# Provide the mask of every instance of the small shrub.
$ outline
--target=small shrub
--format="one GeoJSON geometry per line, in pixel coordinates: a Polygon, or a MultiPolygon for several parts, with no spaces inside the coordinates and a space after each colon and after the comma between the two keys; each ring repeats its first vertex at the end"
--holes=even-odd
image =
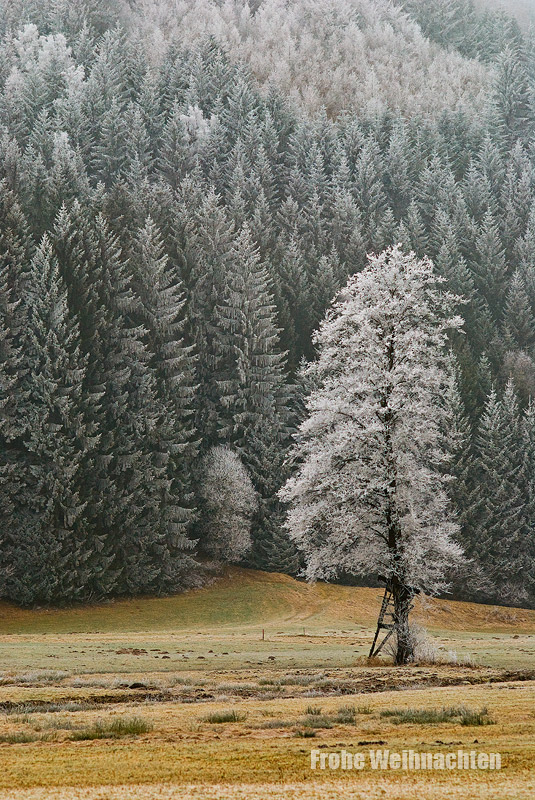
{"type": "Polygon", "coordinates": [[[333,726],[330,718],[324,715],[311,715],[304,718],[300,723],[306,728],[332,728],[333,726]]]}
{"type": "Polygon", "coordinates": [[[11,721],[15,724],[29,724],[33,723],[33,718],[28,714],[24,714],[20,716],[15,716],[11,721]]]}
{"type": "Polygon", "coordinates": [[[69,684],[74,688],[125,688],[128,686],[128,682],[123,680],[119,680],[115,678],[95,678],[75,677],[69,684]]]}
{"type": "Polygon", "coordinates": [[[16,744],[25,743],[29,743],[38,741],[42,738],[40,736],[34,733],[22,732],[16,732],[0,736],[0,743],[16,744]]]}
{"type": "Polygon", "coordinates": [[[75,726],[73,723],[67,720],[53,718],[51,719],[45,719],[45,721],[34,726],[34,730],[73,730],[75,726]]]}
{"type": "Polygon", "coordinates": [[[342,680],[334,678],[322,678],[314,684],[315,688],[320,689],[326,691],[339,691],[343,689],[347,686],[347,681],[342,680]]]}
{"type": "Polygon", "coordinates": [[[216,685],[216,691],[221,692],[228,694],[236,694],[247,693],[253,691],[257,689],[257,684],[242,682],[244,683],[224,683],[216,685]]]}
{"type": "Polygon", "coordinates": [[[321,707],[316,707],[308,706],[305,711],[305,714],[309,716],[321,716],[322,712],[322,711],[321,707]]]}
{"type": "Polygon", "coordinates": [[[55,670],[39,670],[18,674],[12,676],[10,682],[17,684],[54,684],[59,683],[71,676],[71,673],[65,671],[55,670]]]}
{"type": "Polygon", "coordinates": [[[258,727],[262,729],[272,729],[287,728],[292,727],[294,723],[290,721],[286,720],[278,719],[272,719],[265,722],[261,723],[258,727]]]}
{"type": "Polygon", "coordinates": [[[247,713],[238,712],[233,710],[231,711],[214,712],[202,718],[202,721],[213,724],[230,723],[241,722],[245,720],[247,716],[247,713]]]}
{"type": "Polygon", "coordinates": [[[460,720],[462,726],[482,726],[495,724],[495,722],[489,715],[486,707],[477,712],[463,707],[460,720]]]}
{"type": "Polygon", "coordinates": [[[289,686],[293,685],[300,686],[308,686],[324,678],[323,672],[315,675],[311,675],[289,674],[279,679],[278,682],[281,686],[289,686]]]}
{"type": "Polygon", "coordinates": [[[444,708],[440,709],[392,709],[381,711],[380,716],[384,718],[390,718],[394,724],[438,724],[450,721],[456,716],[458,716],[458,709],[450,708],[448,709],[444,708]]]}
{"type": "Polygon", "coordinates": [[[64,702],[49,702],[39,703],[26,701],[1,710],[3,714],[10,715],[20,715],[27,716],[28,714],[41,713],[72,712],[86,711],[94,708],[95,704],[83,702],[70,701],[64,702]]]}
{"type": "Polygon", "coordinates": [[[197,685],[198,682],[187,676],[174,675],[170,676],[166,679],[170,686],[174,686],[183,685],[187,686],[190,685],[197,685]]]}
{"type": "Polygon", "coordinates": [[[316,731],[308,728],[304,728],[306,729],[300,729],[295,732],[295,736],[297,737],[306,738],[311,738],[316,736],[316,731]]]}
{"type": "Polygon", "coordinates": [[[486,707],[479,712],[475,712],[463,707],[451,707],[439,709],[396,709],[381,711],[380,716],[384,718],[390,718],[394,724],[438,724],[446,722],[458,722],[463,725],[482,725],[493,724],[493,720],[488,715],[486,707]]]}
{"type": "Polygon", "coordinates": [[[72,739],[76,741],[112,738],[120,738],[128,736],[134,736],[150,732],[153,728],[152,724],[139,717],[122,717],[111,721],[98,721],[91,727],[79,730],[73,733],[72,739]]]}
{"type": "Polygon", "coordinates": [[[356,708],[353,706],[341,706],[336,713],[335,722],[342,724],[348,724],[355,723],[356,719],[356,708]]]}

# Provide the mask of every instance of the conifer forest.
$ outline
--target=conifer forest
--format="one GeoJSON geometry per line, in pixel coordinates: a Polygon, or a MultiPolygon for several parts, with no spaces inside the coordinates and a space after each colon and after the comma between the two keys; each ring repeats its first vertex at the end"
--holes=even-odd
{"type": "Polygon", "coordinates": [[[373,581],[384,557],[370,531],[388,507],[372,498],[391,492],[392,476],[382,466],[397,463],[404,524],[418,550],[404,575],[423,590],[476,601],[535,607],[535,38],[522,20],[490,3],[453,0],[0,0],[0,596],[23,606],[60,605],[139,595],[171,594],[202,583],[215,562],[345,582],[373,581]],[[395,307],[400,326],[392,334],[407,366],[378,374],[385,334],[395,307]],[[379,378],[405,410],[392,443],[391,406],[376,414],[379,378]],[[356,467],[347,445],[363,440],[356,467]]]}

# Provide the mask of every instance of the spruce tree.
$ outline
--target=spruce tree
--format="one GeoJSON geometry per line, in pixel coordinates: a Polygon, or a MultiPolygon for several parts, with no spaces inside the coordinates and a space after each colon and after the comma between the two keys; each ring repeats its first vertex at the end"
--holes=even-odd
{"type": "Polygon", "coordinates": [[[28,425],[22,435],[11,441],[11,459],[15,469],[8,481],[12,509],[4,523],[2,561],[11,572],[5,580],[5,596],[25,604],[61,602],[85,598],[96,542],[92,541],[87,525],[86,507],[80,496],[80,464],[86,454],[93,451],[98,443],[98,435],[88,421],[83,390],[86,362],[80,350],[78,326],[69,314],[67,295],[49,239],[44,237],[29,266],[25,303],[26,307],[22,360],[24,401],[28,425]]]}
{"type": "Polygon", "coordinates": [[[477,453],[476,466],[480,499],[480,509],[475,531],[474,552],[489,582],[491,595],[499,596],[504,601],[518,603],[526,600],[525,579],[526,571],[529,567],[529,559],[526,554],[527,531],[524,500],[522,492],[524,462],[521,445],[520,414],[513,384],[509,380],[502,400],[498,396],[495,389],[491,389],[480,423],[477,438],[477,453]]]}
{"type": "Polygon", "coordinates": [[[192,346],[186,346],[183,338],[185,297],[180,279],[173,273],[158,230],[149,216],[136,237],[132,259],[134,270],[134,287],[139,301],[138,314],[145,329],[149,358],[148,364],[153,373],[155,382],[155,402],[159,409],[159,417],[151,438],[157,464],[163,467],[168,481],[160,501],[161,524],[167,533],[166,544],[169,550],[169,588],[180,586],[180,577],[193,567],[193,562],[186,552],[194,546],[188,535],[194,512],[191,479],[193,465],[197,452],[193,422],[195,386],[195,359],[192,346]],[[173,583],[172,572],[178,573],[173,583]]]}
{"type": "Polygon", "coordinates": [[[531,606],[535,601],[535,406],[530,402],[523,416],[521,427],[523,466],[522,470],[526,526],[526,539],[522,546],[526,565],[526,571],[523,577],[523,588],[527,594],[531,606]]]}
{"type": "Polygon", "coordinates": [[[491,121],[496,127],[500,143],[503,148],[509,148],[519,139],[528,142],[533,130],[533,112],[530,101],[530,91],[529,80],[522,55],[518,48],[512,47],[507,47],[497,60],[497,71],[494,92],[491,121]]]}
{"type": "Polygon", "coordinates": [[[232,247],[226,290],[216,310],[216,325],[219,332],[218,341],[217,382],[220,406],[218,417],[220,440],[236,447],[248,469],[259,495],[259,507],[253,521],[253,547],[251,557],[262,569],[279,569],[286,563],[295,562],[295,552],[281,526],[283,515],[275,495],[285,476],[284,459],[289,440],[290,424],[288,409],[289,393],[284,381],[284,356],[278,350],[279,333],[275,323],[275,312],[266,271],[251,240],[249,228],[243,228],[232,247]]]}
{"type": "Polygon", "coordinates": [[[197,386],[195,424],[205,448],[218,444],[218,418],[219,390],[217,385],[216,366],[220,351],[218,341],[219,329],[215,322],[215,311],[223,296],[230,261],[234,230],[219,196],[212,189],[205,194],[201,187],[186,182],[182,188],[179,209],[181,228],[178,232],[178,250],[183,259],[182,271],[187,292],[187,338],[195,347],[197,355],[196,370],[196,382],[197,386]]]}
{"type": "Polygon", "coordinates": [[[511,280],[505,304],[503,319],[503,333],[505,344],[508,349],[522,349],[531,350],[535,342],[535,320],[525,288],[523,280],[519,272],[516,272],[511,280]]]}

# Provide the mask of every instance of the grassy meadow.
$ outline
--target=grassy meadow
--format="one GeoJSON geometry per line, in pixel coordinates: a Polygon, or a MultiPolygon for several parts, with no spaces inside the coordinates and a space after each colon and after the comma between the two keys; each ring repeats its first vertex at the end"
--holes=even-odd
{"type": "Polygon", "coordinates": [[[171,598],[124,601],[89,608],[28,611],[0,605],[0,800],[154,798],[371,798],[532,798],[535,793],[535,612],[437,600],[418,605],[414,618],[426,626],[436,649],[434,661],[397,669],[385,659],[369,665],[366,657],[381,596],[381,590],[305,584],[284,576],[232,569],[210,586],[171,598]],[[370,769],[346,773],[310,769],[310,749],[366,751],[372,748],[442,752],[460,749],[502,753],[503,765],[501,772],[376,772],[370,769]]]}

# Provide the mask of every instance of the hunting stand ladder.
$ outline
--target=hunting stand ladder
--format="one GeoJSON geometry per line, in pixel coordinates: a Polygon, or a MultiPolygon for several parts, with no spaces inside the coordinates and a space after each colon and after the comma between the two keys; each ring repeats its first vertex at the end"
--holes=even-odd
{"type": "Polygon", "coordinates": [[[394,617],[394,606],[391,587],[388,581],[386,584],[374,639],[370,650],[369,659],[378,655],[395,630],[394,617]],[[378,645],[378,640],[382,630],[388,631],[382,640],[378,645]]]}
{"type": "MultiPolygon", "coordinates": [[[[379,614],[377,626],[373,642],[369,654],[369,658],[377,656],[394,633],[396,628],[396,623],[394,611],[394,604],[391,583],[380,575],[379,580],[385,583],[385,590],[379,614]],[[379,643],[378,641],[382,631],[387,631],[384,637],[379,643]]],[[[418,589],[410,587],[410,596],[411,598],[420,593],[418,589]]],[[[412,602],[409,607],[409,612],[413,609],[412,602]]]]}

